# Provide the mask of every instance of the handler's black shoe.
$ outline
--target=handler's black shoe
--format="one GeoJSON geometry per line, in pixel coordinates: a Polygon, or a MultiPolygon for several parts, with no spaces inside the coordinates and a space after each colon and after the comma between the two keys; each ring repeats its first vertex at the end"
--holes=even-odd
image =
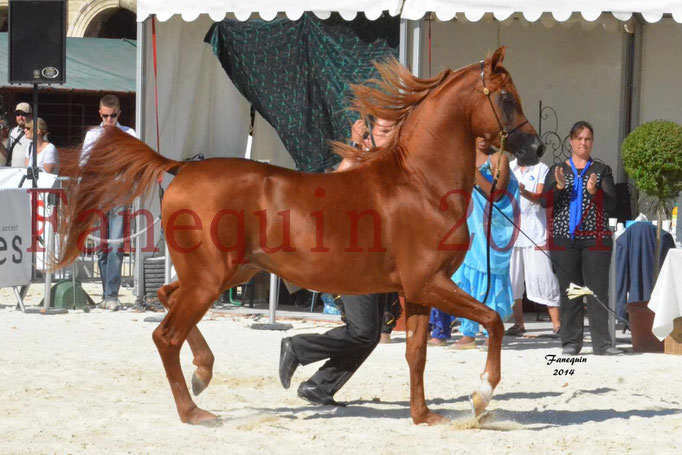
{"type": "Polygon", "coordinates": [[[619,355],[623,353],[621,350],[615,347],[611,346],[610,346],[606,348],[598,351],[594,351],[594,355],[610,356],[611,355],[619,355]]]}
{"type": "Polygon", "coordinates": [[[575,346],[571,345],[567,345],[562,348],[562,355],[567,355],[574,356],[579,354],[580,350],[580,349],[575,346]]]}
{"type": "Polygon", "coordinates": [[[346,407],[345,403],[336,402],[331,396],[319,388],[319,386],[313,382],[309,381],[305,381],[300,384],[297,392],[299,397],[304,399],[313,404],[346,407]]]}
{"type": "Polygon", "coordinates": [[[279,363],[279,376],[281,384],[285,389],[289,389],[292,376],[300,363],[294,351],[291,338],[287,337],[287,338],[282,339],[279,363]]]}

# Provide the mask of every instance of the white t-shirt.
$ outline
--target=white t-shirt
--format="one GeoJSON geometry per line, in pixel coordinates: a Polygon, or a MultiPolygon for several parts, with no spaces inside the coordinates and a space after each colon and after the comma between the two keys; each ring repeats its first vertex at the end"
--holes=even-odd
{"type": "MultiPolygon", "coordinates": [[[[99,136],[103,131],[104,126],[102,122],[99,127],[89,130],[86,134],[83,144],[80,161],[80,165],[83,166],[87,163],[90,153],[90,149],[92,145],[99,137],[99,136]]],[[[129,134],[135,137],[137,137],[135,130],[132,128],[124,126],[117,122],[116,127],[129,134]]]]}
{"type": "MultiPolygon", "coordinates": [[[[532,202],[520,195],[519,207],[521,214],[521,228],[537,245],[541,246],[545,245],[547,241],[546,218],[546,210],[537,203],[532,202]]],[[[548,166],[541,162],[533,166],[527,166],[522,170],[517,160],[513,160],[510,164],[510,168],[519,183],[524,185],[526,190],[533,193],[537,192],[538,185],[543,184],[546,176],[549,170],[548,166]]],[[[525,236],[520,232],[514,246],[517,247],[527,247],[534,246],[532,242],[525,236]]]]}
{"type": "Polygon", "coordinates": [[[15,143],[12,153],[12,158],[11,167],[25,167],[25,159],[29,152],[29,149],[32,142],[26,138],[25,134],[21,134],[22,130],[19,126],[17,126],[10,130],[9,138],[7,148],[8,153],[10,148],[15,143]],[[22,138],[16,139],[21,135],[22,138]]]}
{"type": "MultiPolygon", "coordinates": [[[[50,173],[55,174],[59,174],[59,161],[58,152],[56,148],[52,143],[48,143],[41,153],[39,151],[37,158],[37,165],[40,170],[45,171],[44,164],[54,164],[55,166],[54,170],[50,173]]],[[[25,158],[29,158],[29,163],[33,162],[32,161],[32,147],[25,158]]]]}

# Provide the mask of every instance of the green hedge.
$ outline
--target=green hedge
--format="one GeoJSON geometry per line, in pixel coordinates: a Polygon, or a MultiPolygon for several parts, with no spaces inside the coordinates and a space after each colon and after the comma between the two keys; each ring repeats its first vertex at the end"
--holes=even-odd
{"type": "Polygon", "coordinates": [[[658,120],[642,124],[628,135],[622,145],[622,156],[626,172],[635,182],[638,188],[661,203],[677,197],[682,190],[682,126],[670,121],[658,120]]]}

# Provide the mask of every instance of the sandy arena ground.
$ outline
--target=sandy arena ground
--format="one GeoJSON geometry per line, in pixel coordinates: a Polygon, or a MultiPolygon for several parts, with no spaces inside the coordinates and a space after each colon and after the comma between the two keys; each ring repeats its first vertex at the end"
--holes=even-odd
{"type": "MultiPolygon", "coordinates": [[[[450,418],[453,423],[433,427],[413,425],[409,416],[408,368],[404,359],[404,333],[394,333],[394,343],[381,345],[335,398],[349,403],[347,408],[319,408],[297,398],[295,387],[315,371],[317,364],[298,368],[289,391],[282,388],[276,374],[281,337],[328,329],[338,323],[297,319],[287,320],[295,327],[285,332],[253,330],[248,327],[261,316],[238,310],[210,312],[199,325],[217,359],[212,384],[196,400],[198,405],[221,416],[222,426],[212,428],[185,425],[179,421],[159,357],[150,335],[157,324],[143,321],[156,313],[92,311],[49,316],[16,312],[10,289],[1,289],[0,300],[0,454],[254,454],[335,454],[339,453],[404,454],[438,453],[515,454],[679,454],[682,449],[682,357],[660,354],[630,354],[617,357],[594,357],[588,344],[584,350],[586,362],[571,366],[572,375],[554,375],[561,366],[547,365],[546,354],[559,354],[558,340],[543,337],[506,339],[502,359],[502,380],[489,407],[490,413],[480,423],[471,419],[467,395],[476,388],[486,353],[477,350],[458,352],[446,347],[429,347],[426,374],[426,396],[430,408],[450,418]]],[[[185,347],[181,358],[186,379],[192,375],[191,352],[185,347]]],[[[548,323],[529,322],[530,334],[546,334],[548,323]]],[[[42,289],[34,284],[26,302],[36,304],[42,289]]],[[[122,301],[132,303],[130,295],[122,301]]]]}

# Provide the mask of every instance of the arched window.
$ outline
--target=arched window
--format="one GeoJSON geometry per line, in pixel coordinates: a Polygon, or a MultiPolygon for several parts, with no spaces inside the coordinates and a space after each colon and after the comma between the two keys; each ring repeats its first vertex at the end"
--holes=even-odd
{"type": "Polygon", "coordinates": [[[123,8],[111,8],[101,12],[91,20],[87,27],[83,36],[88,37],[108,38],[119,39],[125,38],[135,40],[137,30],[135,13],[123,8]]]}

